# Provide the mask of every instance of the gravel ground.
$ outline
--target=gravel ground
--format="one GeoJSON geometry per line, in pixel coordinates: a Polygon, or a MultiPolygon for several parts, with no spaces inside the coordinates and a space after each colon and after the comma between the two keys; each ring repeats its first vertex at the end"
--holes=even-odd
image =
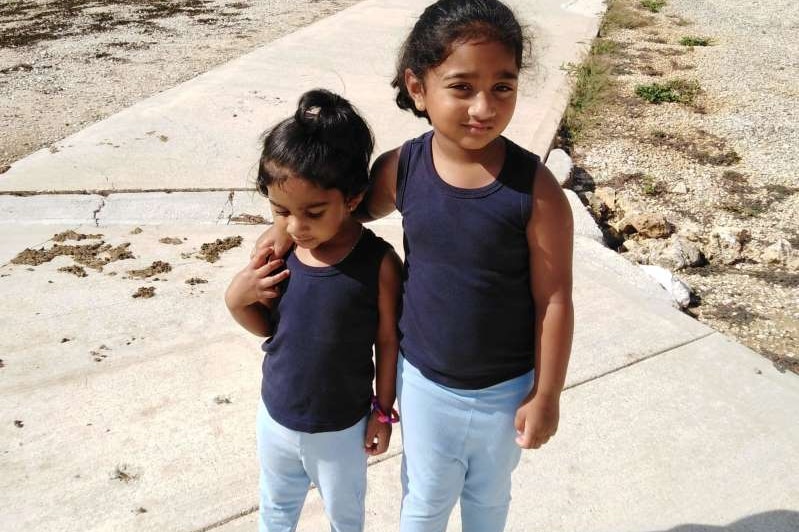
{"type": "MultiPolygon", "coordinates": [[[[689,313],[772,359],[779,368],[799,371],[799,160],[795,155],[799,136],[799,48],[795,42],[799,23],[799,4],[786,0],[756,3],[739,0],[668,0],[650,24],[636,29],[613,29],[602,36],[615,43],[616,51],[610,54],[616,83],[610,103],[597,114],[595,123],[572,148],[578,169],[576,188],[585,187],[587,200],[598,187],[609,186],[635,211],[663,215],[679,234],[696,244],[709,260],[704,266],[684,268],[675,273],[692,287],[695,297],[689,313]],[[692,102],[651,104],[634,95],[637,85],[665,82],[677,78],[697,83],[700,90],[692,102]],[[743,236],[735,261],[712,257],[713,231],[729,231],[743,236]],[[764,252],[780,239],[789,250],[780,261],[770,262],[764,252]],[[710,37],[712,46],[683,46],[678,43],[684,36],[710,37]]],[[[658,243],[637,234],[618,249],[635,262],[651,262],[648,250],[656,248],[658,243]]]]}
{"type": "Polygon", "coordinates": [[[25,156],[151,95],[167,89],[305,25],[354,4],[357,0],[254,0],[247,2],[216,0],[62,0],[56,1],[4,0],[0,6],[0,126],[3,132],[0,142],[0,169],[25,156]]]}

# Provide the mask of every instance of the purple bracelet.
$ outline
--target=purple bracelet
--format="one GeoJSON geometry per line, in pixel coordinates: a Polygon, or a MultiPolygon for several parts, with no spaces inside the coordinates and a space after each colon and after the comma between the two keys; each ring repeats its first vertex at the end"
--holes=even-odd
{"type": "Polygon", "coordinates": [[[397,423],[400,419],[398,412],[392,407],[390,414],[385,413],[380,406],[376,396],[372,396],[372,413],[376,413],[378,414],[377,418],[380,423],[389,424],[397,423]]]}

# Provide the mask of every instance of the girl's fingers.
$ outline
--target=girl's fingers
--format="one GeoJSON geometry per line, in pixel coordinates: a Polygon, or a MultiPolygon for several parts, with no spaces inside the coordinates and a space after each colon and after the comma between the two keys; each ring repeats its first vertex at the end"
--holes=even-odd
{"type": "Polygon", "coordinates": [[[266,262],[262,265],[256,269],[256,276],[263,278],[267,276],[276,270],[284,265],[284,261],[281,259],[271,259],[266,262]]]}
{"type": "Polygon", "coordinates": [[[280,290],[277,288],[271,288],[259,292],[258,297],[259,302],[265,305],[269,305],[273,299],[276,299],[280,297],[280,290]]]}
{"type": "Polygon", "coordinates": [[[533,429],[532,424],[525,423],[522,431],[517,430],[518,435],[516,439],[517,444],[521,447],[525,449],[531,448],[533,444],[535,439],[533,433],[533,429]]]}
{"type": "Polygon", "coordinates": [[[519,409],[515,415],[514,424],[517,434],[521,434],[524,432],[525,424],[526,419],[522,411],[519,409]]]}
{"type": "Polygon", "coordinates": [[[270,289],[275,288],[287,278],[290,276],[290,272],[288,270],[284,270],[274,275],[267,275],[261,278],[257,282],[257,287],[260,291],[264,291],[270,289]]]}
{"type": "Polygon", "coordinates": [[[273,249],[270,247],[265,248],[267,249],[259,250],[257,244],[252,250],[250,256],[250,264],[252,268],[256,269],[261,267],[268,262],[269,257],[273,255],[273,249]]]}
{"type": "Polygon", "coordinates": [[[385,453],[388,447],[388,438],[384,436],[384,437],[378,439],[377,445],[376,454],[380,454],[385,453]]]}

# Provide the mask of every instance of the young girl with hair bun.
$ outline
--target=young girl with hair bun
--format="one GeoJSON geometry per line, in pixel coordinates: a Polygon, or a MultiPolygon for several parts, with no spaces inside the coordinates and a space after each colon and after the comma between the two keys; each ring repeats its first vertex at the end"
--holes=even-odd
{"type": "Polygon", "coordinates": [[[369,178],[368,166],[373,147],[371,130],[346,99],[323,89],[302,94],[295,115],[277,124],[265,137],[256,188],[270,199],[276,229],[290,236],[294,246],[284,260],[274,258],[270,249],[256,254],[231,283],[224,299],[236,322],[255,335],[265,337],[261,398],[257,418],[257,438],[260,467],[260,531],[265,532],[294,531],[311,481],[319,491],[333,532],[358,532],[363,530],[367,456],[386,452],[397,415],[393,410],[398,345],[396,328],[401,262],[390,246],[352,216],[363,197],[369,178]],[[376,364],[376,395],[371,391],[375,370],[371,353],[374,345],[376,364]]]}

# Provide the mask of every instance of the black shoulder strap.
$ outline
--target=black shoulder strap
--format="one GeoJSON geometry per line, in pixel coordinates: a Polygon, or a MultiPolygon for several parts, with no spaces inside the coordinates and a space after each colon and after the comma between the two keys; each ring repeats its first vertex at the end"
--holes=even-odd
{"type": "Polygon", "coordinates": [[[413,140],[409,140],[402,145],[399,158],[397,172],[396,195],[396,205],[397,209],[401,214],[403,209],[404,197],[407,181],[407,176],[410,157],[413,140]]]}

